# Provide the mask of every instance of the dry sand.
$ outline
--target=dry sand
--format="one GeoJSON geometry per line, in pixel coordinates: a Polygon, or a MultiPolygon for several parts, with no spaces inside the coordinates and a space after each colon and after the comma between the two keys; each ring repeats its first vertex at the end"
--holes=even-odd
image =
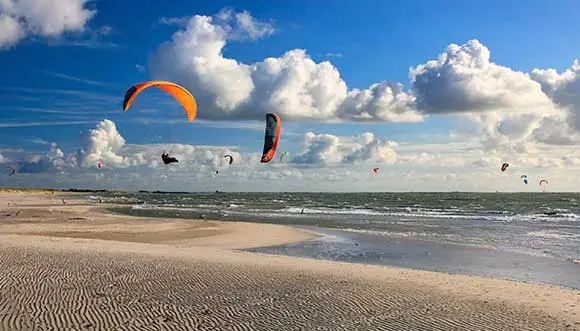
{"type": "Polygon", "coordinates": [[[59,194],[33,193],[0,193],[0,330],[303,330],[580,330],[580,291],[487,278],[259,254],[237,251],[233,249],[293,242],[312,238],[313,234],[282,226],[251,223],[150,219],[107,214],[83,200],[65,198],[67,203],[63,205],[59,194]]]}

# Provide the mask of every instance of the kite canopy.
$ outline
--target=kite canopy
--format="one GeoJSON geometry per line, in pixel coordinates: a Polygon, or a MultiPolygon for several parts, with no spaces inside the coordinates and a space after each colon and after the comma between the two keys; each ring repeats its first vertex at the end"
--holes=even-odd
{"type": "Polygon", "coordinates": [[[261,160],[262,163],[266,163],[271,161],[275,155],[278,144],[280,138],[281,128],[281,120],[278,114],[271,113],[266,113],[266,124],[264,146],[263,150],[263,154],[261,160]]]}
{"type": "Polygon", "coordinates": [[[5,166],[5,169],[8,169],[8,176],[11,176],[15,174],[16,170],[14,167],[10,166],[5,166]]]}
{"type": "Polygon", "coordinates": [[[543,179],[539,181],[539,185],[542,189],[542,191],[546,192],[546,186],[549,184],[547,180],[543,179]]]}
{"type": "Polygon", "coordinates": [[[229,164],[230,166],[233,162],[233,156],[229,155],[225,155],[224,158],[229,158],[229,164]]]}
{"type": "Polygon", "coordinates": [[[506,171],[509,166],[509,164],[507,163],[503,163],[501,167],[501,171],[504,172],[506,171]]]}
{"type": "Polygon", "coordinates": [[[147,81],[133,86],[126,91],[123,104],[123,110],[126,111],[130,108],[137,95],[147,88],[154,86],[166,92],[175,98],[183,107],[187,115],[188,120],[191,122],[196,118],[197,110],[197,104],[195,99],[189,91],[180,85],[166,81],[155,81],[147,81]]]}

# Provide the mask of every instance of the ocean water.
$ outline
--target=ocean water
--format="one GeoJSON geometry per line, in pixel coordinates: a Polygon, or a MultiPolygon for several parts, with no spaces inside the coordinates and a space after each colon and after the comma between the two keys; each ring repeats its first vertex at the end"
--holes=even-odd
{"type": "Polygon", "coordinates": [[[556,284],[580,288],[580,194],[570,193],[259,193],[202,193],[180,194],[150,193],[108,193],[89,197],[128,206],[115,210],[130,215],[213,219],[218,220],[235,220],[293,225],[315,231],[324,236],[319,239],[305,243],[255,249],[260,252],[293,255],[344,261],[393,265],[423,269],[495,276],[556,284]]]}

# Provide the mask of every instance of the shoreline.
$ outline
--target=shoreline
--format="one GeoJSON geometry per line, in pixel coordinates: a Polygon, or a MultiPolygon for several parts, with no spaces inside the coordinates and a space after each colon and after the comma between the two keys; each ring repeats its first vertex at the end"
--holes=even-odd
{"type": "Polygon", "coordinates": [[[14,211],[2,216],[10,218],[11,227],[0,226],[0,235],[27,235],[85,239],[99,239],[112,241],[166,244],[182,247],[194,246],[233,249],[245,249],[300,242],[315,238],[319,235],[310,232],[282,225],[245,222],[226,222],[196,219],[189,219],[145,217],[133,217],[112,212],[106,209],[115,205],[87,203],[86,199],[65,193],[59,193],[47,195],[43,193],[0,193],[0,208],[10,208],[14,211]],[[61,203],[65,196],[65,203],[61,203]]]}
{"type": "MultiPolygon", "coordinates": [[[[294,228],[318,233],[319,238],[305,242],[292,243],[247,249],[252,252],[364,264],[378,265],[448,273],[489,277],[500,279],[521,281],[536,284],[555,285],[580,291],[580,278],[574,276],[580,272],[580,263],[573,259],[537,252],[485,245],[472,243],[446,242],[408,238],[387,237],[372,233],[373,231],[352,231],[334,226],[324,226],[328,224],[322,221],[315,225],[306,225],[274,218],[276,222],[294,228]]],[[[121,204],[108,210],[119,214],[140,217],[168,218],[175,219],[179,217],[196,217],[199,213],[172,207],[160,209],[132,209],[130,204],[121,204]]],[[[245,215],[242,220],[249,223],[271,224],[267,217],[258,215],[256,220],[251,219],[249,215],[245,215]]],[[[234,222],[237,216],[212,218],[218,221],[234,222]]]]}
{"type": "Polygon", "coordinates": [[[275,323],[277,329],[300,325],[307,328],[348,329],[401,328],[446,330],[454,328],[469,330],[488,328],[523,330],[580,330],[580,292],[564,288],[491,278],[372,265],[358,264],[247,252],[238,249],[304,241],[316,235],[287,226],[257,223],[148,219],[108,214],[98,210],[101,206],[72,198],[63,206],[58,194],[52,199],[39,194],[0,193],[0,267],[7,271],[0,276],[0,307],[7,311],[0,321],[0,329],[19,329],[33,323],[63,327],[91,325],[97,329],[124,325],[138,329],[149,323],[175,328],[208,325],[226,328],[264,329],[265,323],[275,323]],[[51,296],[63,302],[55,312],[35,313],[38,302],[52,301],[51,296]],[[69,296],[67,291],[75,292],[78,296],[69,296]],[[80,315],[73,307],[82,307],[80,315]]]}
{"type": "MultiPolygon", "coordinates": [[[[451,274],[469,275],[524,282],[534,284],[554,286],[580,291],[580,280],[577,276],[580,271],[580,266],[577,262],[546,256],[529,254],[507,250],[450,243],[444,243],[402,238],[394,239],[363,233],[354,233],[338,229],[324,228],[313,230],[324,236],[307,242],[249,249],[248,251],[253,252],[345,262],[439,272],[451,274]]],[[[310,230],[310,227],[297,227],[310,230]]]]}

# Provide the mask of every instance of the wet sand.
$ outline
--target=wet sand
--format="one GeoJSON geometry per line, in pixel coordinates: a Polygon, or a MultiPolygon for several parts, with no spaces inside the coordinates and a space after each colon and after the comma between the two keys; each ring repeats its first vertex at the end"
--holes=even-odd
{"type": "Polygon", "coordinates": [[[87,330],[117,329],[130,330],[464,330],[580,330],[580,291],[487,278],[386,267],[344,263],[244,252],[235,249],[296,242],[313,238],[313,234],[283,226],[254,223],[150,219],[107,214],[85,200],[65,198],[67,205],[62,205],[61,196],[41,193],[0,193],[0,330],[82,329],[87,330]]]}

